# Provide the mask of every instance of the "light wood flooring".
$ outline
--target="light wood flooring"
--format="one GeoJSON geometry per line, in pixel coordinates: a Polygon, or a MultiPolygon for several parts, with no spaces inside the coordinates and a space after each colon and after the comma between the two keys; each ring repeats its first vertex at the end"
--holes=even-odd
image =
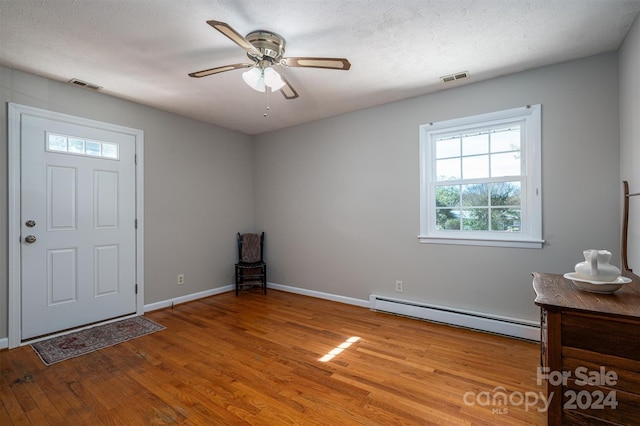
{"type": "Polygon", "coordinates": [[[539,344],[401,317],[344,304],[269,289],[267,296],[258,291],[243,291],[238,298],[231,292],[149,313],[145,316],[165,326],[166,330],[46,367],[29,346],[0,352],[0,425],[141,425],[164,424],[207,425],[497,425],[546,424],[542,403],[526,408],[520,397],[544,393],[544,387],[536,384],[536,369],[539,364],[539,344]],[[504,406],[492,398],[501,393],[510,398],[504,406]],[[319,360],[338,347],[332,360],[319,360]]]}

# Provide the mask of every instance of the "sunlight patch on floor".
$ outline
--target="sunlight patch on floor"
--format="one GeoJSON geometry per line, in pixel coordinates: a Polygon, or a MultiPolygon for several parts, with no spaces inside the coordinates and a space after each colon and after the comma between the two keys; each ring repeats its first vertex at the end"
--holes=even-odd
{"type": "Polygon", "coordinates": [[[325,355],[318,360],[322,362],[327,362],[331,360],[336,356],[356,342],[360,339],[360,337],[352,336],[335,348],[330,351],[325,355]]]}

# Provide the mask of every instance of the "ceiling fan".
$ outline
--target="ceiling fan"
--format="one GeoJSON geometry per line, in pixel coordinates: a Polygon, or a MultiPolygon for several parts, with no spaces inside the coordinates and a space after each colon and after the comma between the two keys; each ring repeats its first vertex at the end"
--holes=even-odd
{"type": "Polygon", "coordinates": [[[300,57],[283,57],[285,50],[285,39],[281,36],[270,31],[262,30],[253,31],[244,37],[226,23],[210,19],[207,23],[246,51],[248,58],[253,61],[249,63],[240,63],[216,67],[187,74],[191,77],[199,78],[232,70],[251,68],[243,74],[244,81],[255,90],[265,92],[267,87],[273,91],[280,90],[286,99],[296,99],[299,95],[287,80],[273,68],[275,66],[317,68],[341,70],[349,70],[351,65],[346,58],[300,57]]]}

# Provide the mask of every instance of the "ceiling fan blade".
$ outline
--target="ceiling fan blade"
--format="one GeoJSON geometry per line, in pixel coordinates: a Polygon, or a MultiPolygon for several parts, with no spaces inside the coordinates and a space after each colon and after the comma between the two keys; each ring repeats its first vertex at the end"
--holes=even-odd
{"type": "Polygon", "coordinates": [[[285,98],[288,100],[298,98],[299,96],[298,94],[285,77],[281,75],[282,80],[285,84],[280,90],[285,98]]]}
{"type": "Polygon", "coordinates": [[[263,57],[262,53],[254,46],[243,36],[226,23],[214,20],[210,20],[206,22],[208,24],[220,32],[228,38],[253,56],[257,57],[258,59],[262,59],[263,57]]]}
{"type": "Polygon", "coordinates": [[[347,58],[328,58],[306,57],[289,57],[287,58],[283,58],[280,63],[285,66],[292,67],[305,67],[318,68],[342,70],[350,70],[351,65],[347,58]]]}
{"type": "Polygon", "coordinates": [[[237,69],[248,68],[254,66],[254,64],[241,63],[237,64],[222,66],[200,71],[187,74],[191,77],[199,78],[228,71],[237,69]]]}

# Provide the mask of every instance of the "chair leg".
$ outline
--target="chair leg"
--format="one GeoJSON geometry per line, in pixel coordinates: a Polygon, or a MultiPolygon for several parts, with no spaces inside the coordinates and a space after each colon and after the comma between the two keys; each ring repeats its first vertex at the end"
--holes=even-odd
{"type": "Polygon", "coordinates": [[[265,296],[267,293],[267,266],[265,265],[263,265],[263,289],[265,296]]]}
{"type": "Polygon", "coordinates": [[[235,284],[236,282],[235,289],[236,297],[238,296],[239,292],[239,269],[236,265],[235,272],[235,284]]]}

